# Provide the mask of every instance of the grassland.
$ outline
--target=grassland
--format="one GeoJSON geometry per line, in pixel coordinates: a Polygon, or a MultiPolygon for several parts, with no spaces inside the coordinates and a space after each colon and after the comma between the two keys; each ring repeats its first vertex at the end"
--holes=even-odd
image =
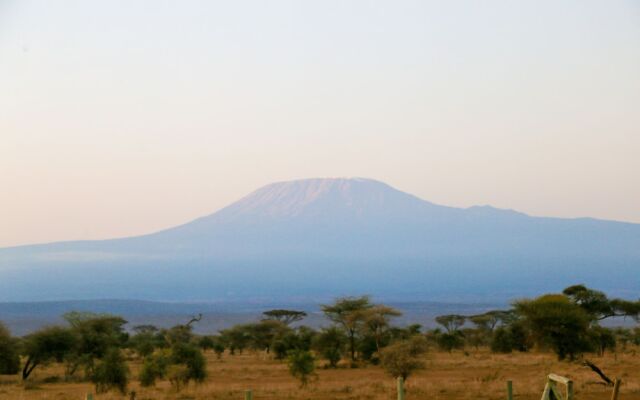
{"type": "MultiPolygon", "coordinates": [[[[380,367],[370,365],[358,368],[325,369],[318,363],[317,378],[306,388],[300,389],[298,383],[289,374],[286,365],[262,353],[248,353],[232,356],[225,354],[219,361],[212,352],[207,352],[209,378],[202,384],[189,386],[177,393],[165,380],[153,388],[140,388],[136,378],[140,365],[138,360],[131,360],[132,383],[129,388],[137,393],[137,400],[150,399],[180,400],[195,399],[243,399],[244,389],[253,389],[255,400],[297,399],[320,400],[336,399],[347,400],[386,400],[395,398],[395,382],[380,367]]],[[[572,378],[575,382],[576,399],[610,399],[611,389],[600,384],[596,375],[578,362],[558,362],[552,354],[538,353],[497,355],[481,349],[477,351],[447,353],[431,351],[426,357],[426,368],[410,377],[407,383],[407,399],[505,399],[505,381],[512,380],[516,399],[539,399],[548,373],[553,372],[572,378]]],[[[89,382],[65,382],[63,378],[63,366],[52,364],[34,372],[26,385],[20,382],[18,376],[0,376],[0,400],[81,399],[95,389],[89,382]]],[[[608,374],[624,379],[620,394],[620,400],[640,399],[640,349],[634,348],[623,352],[590,358],[608,374]]],[[[96,400],[121,399],[130,398],[114,392],[94,396],[96,400]]]]}

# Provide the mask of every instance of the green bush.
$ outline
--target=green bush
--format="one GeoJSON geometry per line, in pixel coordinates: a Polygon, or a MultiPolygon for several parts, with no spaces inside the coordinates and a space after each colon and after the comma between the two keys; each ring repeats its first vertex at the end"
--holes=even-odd
{"type": "Polygon", "coordinates": [[[381,350],[380,355],[380,360],[383,368],[393,377],[401,377],[406,380],[412,372],[418,369],[424,368],[424,364],[422,357],[427,350],[427,342],[425,338],[421,336],[415,336],[409,339],[397,342],[381,350]]]}
{"type": "Polygon", "coordinates": [[[462,348],[464,344],[464,337],[460,331],[454,331],[450,332],[442,333],[436,337],[436,341],[439,348],[448,352],[452,352],[452,350],[462,348]]]}
{"type": "Polygon", "coordinates": [[[168,367],[167,376],[171,384],[176,390],[176,391],[180,391],[183,387],[187,385],[190,379],[190,373],[188,367],[184,365],[175,364],[168,367]]]}
{"type": "Polygon", "coordinates": [[[128,383],[128,379],[129,371],[124,359],[119,349],[113,349],[109,350],[102,360],[95,368],[91,377],[92,382],[96,385],[96,392],[102,393],[112,389],[116,389],[125,394],[128,383]]]}
{"type": "Polygon", "coordinates": [[[303,350],[293,350],[289,353],[288,360],[288,364],[291,375],[300,380],[301,387],[305,387],[308,383],[310,377],[313,376],[315,369],[315,359],[309,351],[303,350]]]}
{"type": "Polygon", "coordinates": [[[215,343],[214,339],[210,336],[203,336],[198,339],[198,346],[204,351],[209,350],[214,348],[215,343]]]}
{"type": "Polygon", "coordinates": [[[302,326],[294,330],[289,330],[281,333],[275,336],[271,347],[274,353],[276,359],[285,359],[291,350],[310,350],[312,341],[316,334],[314,330],[304,326],[302,326]]]}
{"type": "Polygon", "coordinates": [[[505,327],[500,326],[494,331],[490,346],[492,352],[497,353],[511,353],[513,349],[512,337],[509,330],[505,327]]]}
{"type": "Polygon", "coordinates": [[[199,348],[192,344],[184,343],[176,343],[171,350],[171,357],[170,364],[183,364],[187,369],[187,383],[191,380],[198,382],[202,382],[206,377],[206,360],[199,348]]]}
{"type": "Polygon", "coordinates": [[[221,343],[222,342],[218,340],[214,342],[214,344],[213,349],[218,359],[222,359],[221,358],[225,350],[225,346],[221,343]]]}
{"type": "Polygon", "coordinates": [[[332,327],[323,330],[314,338],[313,347],[321,356],[329,362],[329,366],[335,368],[344,355],[348,338],[346,334],[340,329],[336,327],[332,327]]]}
{"type": "Polygon", "coordinates": [[[155,385],[156,380],[165,377],[168,365],[168,360],[166,356],[162,353],[145,358],[144,362],[141,370],[139,379],[142,387],[147,387],[155,385]]]}

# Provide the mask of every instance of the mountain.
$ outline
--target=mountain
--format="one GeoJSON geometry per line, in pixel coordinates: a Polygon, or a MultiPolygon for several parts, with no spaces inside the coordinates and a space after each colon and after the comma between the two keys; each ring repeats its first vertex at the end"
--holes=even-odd
{"type": "Polygon", "coordinates": [[[180,226],[143,236],[110,240],[65,242],[0,249],[0,301],[16,301],[113,298],[194,301],[232,300],[255,301],[328,299],[332,296],[367,293],[388,299],[457,301],[479,299],[496,301],[553,290],[580,282],[624,296],[637,297],[640,289],[640,224],[597,220],[588,218],[570,219],[532,217],[518,212],[487,207],[454,208],[433,204],[374,180],[358,179],[310,179],[270,184],[212,214],[180,226]]]}

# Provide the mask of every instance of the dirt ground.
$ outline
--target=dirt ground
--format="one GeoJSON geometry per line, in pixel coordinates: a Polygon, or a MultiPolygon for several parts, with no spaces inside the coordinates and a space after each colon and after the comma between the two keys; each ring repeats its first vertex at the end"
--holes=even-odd
{"type": "MultiPolygon", "coordinates": [[[[212,352],[207,352],[209,377],[204,383],[190,386],[176,393],[167,381],[159,382],[155,388],[141,388],[136,378],[140,365],[137,361],[131,361],[131,383],[128,390],[135,391],[137,400],[160,399],[174,400],[201,399],[243,399],[245,389],[251,389],[255,400],[307,399],[312,400],[328,399],[356,400],[360,399],[389,400],[396,398],[396,382],[378,366],[355,368],[324,369],[318,362],[317,376],[307,388],[300,389],[298,382],[289,375],[286,365],[264,354],[250,353],[233,356],[226,354],[219,361],[212,352]]],[[[521,400],[540,399],[547,374],[554,373],[574,379],[575,399],[611,399],[611,388],[603,386],[596,374],[579,363],[558,362],[553,355],[540,353],[497,355],[482,349],[465,354],[459,351],[453,353],[431,352],[426,357],[426,369],[417,372],[408,379],[406,386],[406,399],[506,399],[506,380],[513,380],[514,397],[521,400]]],[[[0,376],[0,400],[85,399],[86,394],[94,391],[93,385],[86,382],[64,382],[63,367],[55,364],[36,369],[26,385],[16,376],[0,376]]],[[[601,357],[587,357],[611,377],[622,378],[620,400],[640,400],[640,348],[601,357]]],[[[114,392],[93,396],[98,400],[131,398],[114,392]]]]}

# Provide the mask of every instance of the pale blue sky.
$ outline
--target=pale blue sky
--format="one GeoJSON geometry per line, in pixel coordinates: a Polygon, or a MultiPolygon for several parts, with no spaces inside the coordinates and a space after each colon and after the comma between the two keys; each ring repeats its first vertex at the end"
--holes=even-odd
{"type": "Polygon", "coordinates": [[[0,246],[59,240],[103,238],[146,233],[211,213],[265,183],[298,178],[333,176],[360,176],[378,179],[435,203],[464,207],[482,203],[539,215],[570,217],[584,216],[640,222],[640,3],[636,1],[235,1],[0,1],[0,246]]]}

